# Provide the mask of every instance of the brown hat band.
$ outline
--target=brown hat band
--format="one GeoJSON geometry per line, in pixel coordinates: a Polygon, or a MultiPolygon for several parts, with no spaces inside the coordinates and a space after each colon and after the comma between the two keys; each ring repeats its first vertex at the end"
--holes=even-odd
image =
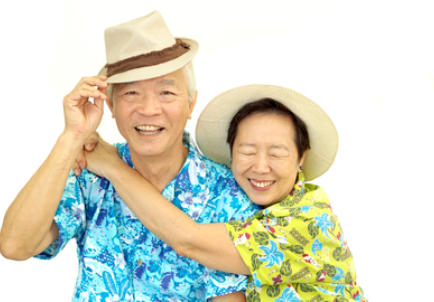
{"type": "Polygon", "coordinates": [[[141,67],[158,65],[174,59],[182,55],[187,52],[191,47],[180,39],[176,39],[176,43],[174,45],[159,51],[152,51],[152,52],[136,56],[110,64],[106,64],[107,73],[107,77],[133,69],[141,67]]]}

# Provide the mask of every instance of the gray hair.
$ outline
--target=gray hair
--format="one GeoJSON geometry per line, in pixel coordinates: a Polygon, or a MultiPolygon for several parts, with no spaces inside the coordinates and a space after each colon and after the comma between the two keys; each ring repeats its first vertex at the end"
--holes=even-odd
{"type": "Polygon", "coordinates": [[[194,70],[192,61],[191,60],[188,64],[183,67],[184,75],[187,83],[188,97],[188,101],[191,102],[193,97],[196,90],[196,83],[194,70]]]}
{"type": "MultiPolygon", "coordinates": [[[[192,61],[188,62],[184,67],[182,67],[186,81],[187,84],[188,100],[190,102],[192,101],[194,94],[196,90],[196,83],[194,70],[192,61]]],[[[114,90],[115,84],[110,84],[107,89],[107,92],[111,100],[114,101],[113,96],[114,98],[114,90]]]]}

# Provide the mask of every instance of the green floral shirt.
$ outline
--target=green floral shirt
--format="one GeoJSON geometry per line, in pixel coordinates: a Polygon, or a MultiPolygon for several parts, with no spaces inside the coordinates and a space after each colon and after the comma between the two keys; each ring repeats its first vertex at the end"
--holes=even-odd
{"type": "Polygon", "coordinates": [[[355,269],[351,253],[343,237],[343,233],[337,218],[332,211],[326,193],[318,186],[311,184],[304,184],[304,178],[301,172],[299,178],[290,195],[282,201],[259,212],[254,216],[245,221],[231,221],[225,225],[236,247],[252,274],[249,279],[247,291],[247,301],[328,301],[332,302],[351,301],[367,301],[364,297],[361,289],[356,283],[355,269]]]}

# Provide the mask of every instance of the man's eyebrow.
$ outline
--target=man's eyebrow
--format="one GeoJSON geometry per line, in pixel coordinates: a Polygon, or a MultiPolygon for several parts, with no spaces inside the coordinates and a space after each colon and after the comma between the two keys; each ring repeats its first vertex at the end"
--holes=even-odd
{"type": "Polygon", "coordinates": [[[118,87],[122,89],[123,88],[125,87],[133,84],[137,82],[132,81],[134,82],[130,82],[120,83],[119,82],[118,87]]]}
{"type": "Polygon", "coordinates": [[[168,85],[172,86],[176,86],[176,81],[174,79],[170,79],[164,78],[159,80],[158,79],[157,84],[168,85]]]}

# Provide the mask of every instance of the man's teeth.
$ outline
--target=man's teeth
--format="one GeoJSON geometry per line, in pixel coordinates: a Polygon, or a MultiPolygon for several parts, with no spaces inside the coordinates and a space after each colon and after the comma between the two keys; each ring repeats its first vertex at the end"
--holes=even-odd
{"type": "Polygon", "coordinates": [[[138,130],[143,131],[156,131],[161,129],[161,127],[150,125],[142,125],[134,127],[138,130]]]}
{"type": "Polygon", "coordinates": [[[259,181],[253,180],[251,179],[250,181],[254,186],[262,188],[270,185],[275,181],[259,181]]]}

